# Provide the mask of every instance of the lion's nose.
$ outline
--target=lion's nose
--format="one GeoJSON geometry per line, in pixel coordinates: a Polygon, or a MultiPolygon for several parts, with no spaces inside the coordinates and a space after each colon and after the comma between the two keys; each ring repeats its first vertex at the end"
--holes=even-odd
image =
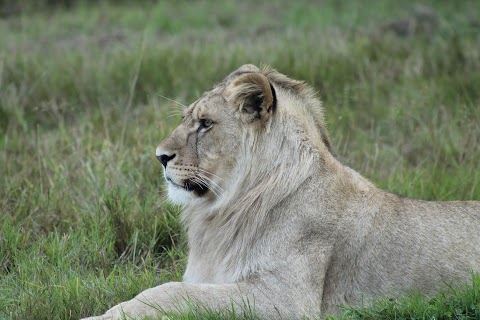
{"type": "Polygon", "coordinates": [[[165,169],[167,167],[167,163],[174,158],[175,158],[176,154],[170,155],[165,154],[161,154],[156,156],[159,161],[161,162],[165,169]]]}

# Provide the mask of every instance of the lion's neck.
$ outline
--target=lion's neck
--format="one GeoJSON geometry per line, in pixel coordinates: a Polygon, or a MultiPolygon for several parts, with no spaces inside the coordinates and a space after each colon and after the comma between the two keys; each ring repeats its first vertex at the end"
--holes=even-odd
{"type": "MultiPolygon", "coordinates": [[[[218,283],[239,281],[269,263],[269,248],[264,245],[269,242],[266,236],[274,233],[275,224],[285,215],[286,223],[291,223],[290,219],[295,220],[295,215],[309,213],[317,215],[329,211],[329,207],[339,206],[334,201],[335,196],[332,192],[341,192],[347,187],[354,193],[369,187],[370,183],[352,170],[342,165],[329,154],[325,156],[309,152],[298,155],[299,159],[291,159],[291,163],[283,159],[267,170],[257,167],[242,172],[241,177],[219,203],[202,203],[187,207],[183,213],[183,219],[188,231],[189,259],[184,281],[218,283]],[[331,183],[339,183],[336,187],[331,183]]],[[[259,158],[255,163],[262,163],[259,158]]]]}

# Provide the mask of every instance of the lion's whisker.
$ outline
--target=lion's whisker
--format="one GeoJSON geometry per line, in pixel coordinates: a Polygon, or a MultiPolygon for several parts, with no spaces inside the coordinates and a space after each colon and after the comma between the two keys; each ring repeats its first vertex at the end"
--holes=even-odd
{"type": "Polygon", "coordinates": [[[204,176],[199,173],[196,174],[198,175],[193,178],[199,181],[206,186],[208,186],[212,192],[217,196],[215,197],[220,197],[220,196],[223,192],[223,190],[213,181],[207,177],[204,176]]]}
{"type": "Polygon", "coordinates": [[[206,170],[199,167],[195,168],[199,171],[203,172],[204,173],[212,176],[222,181],[223,182],[227,182],[224,179],[219,176],[212,173],[206,170]]]}
{"type": "Polygon", "coordinates": [[[224,191],[222,187],[210,178],[199,172],[197,172],[197,175],[201,178],[203,179],[211,185],[211,187],[216,187],[218,191],[222,192],[223,193],[224,191]]]}
{"type": "Polygon", "coordinates": [[[211,191],[218,197],[220,196],[220,190],[213,185],[209,185],[208,181],[207,181],[201,177],[196,177],[200,182],[206,186],[209,186],[211,191]]]}
{"type": "Polygon", "coordinates": [[[177,117],[175,116],[180,117],[183,115],[181,112],[177,111],[173,111],[169,113],[168,113],[166,117],[166,118],[177,117]]]}
{"type": "Polygon", "coordinates": [[[202,178],[206,181],[214,185],[220,189],[222,189],[219,184],[214,181],[203,173],[201,172],[197,172],[196,175],[197,175],[201,178],[202,178]]]}
{"type": "Polygon", "coordinates": [[[192,182],[193,181],[197,183],[202,187],[202,185],[207,188],[210,187],[209,189],[214,193],[217,198],[220,197],[220,193],[216,190],[214,186],[209,185],[209,183],[204,179],[198,176],[196,176],[192,178],[192,182]]]}
{"type": "Polygon", "coordinates": [[[207,186],[203,180],[198,177],[194,176],[194,177],[190,179],[192,181],[198,184],[203,191],[204,187],[208,187],[207,186]]]}
{"type": "Polygon", "coordinates": [[[183,104],[175,100],[164,96],[157,93],[155,93],[156,95],[161,97],[172,102],[173,102],[182,107],[185,109],[188,107],[183,104]]]}

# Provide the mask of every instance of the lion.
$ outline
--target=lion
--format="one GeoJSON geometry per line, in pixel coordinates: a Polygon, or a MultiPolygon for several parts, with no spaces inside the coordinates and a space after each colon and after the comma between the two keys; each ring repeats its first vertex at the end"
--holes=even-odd
{"type": "Polygon", "coordinates": [[[156,155],[163,166],[170,200],[184,207],[181,218],[188,233],[189,255],[183,282],[171,282],[143,291],[133,299],[115,306],[102,316],[89,319],[119,319],[124,315],[137,318],[188,311],[192,304],[229,314],[245,315],[249,307],[254,307],[256,316],[262,319],[297,319],[339,312],[338,305],[359,305],[364,299],[401,294],[412,290],[431,294],[447,281],[468,281],[473,272],[480,272],[480,201],[433,202],[408,199],[379,189],[357,172],[341,163],[334,155],[326,127],[321,103],[311,87],[267,67],[261,68],[245,64],[184,110],[182,123],[156,148],[156,155]]]}

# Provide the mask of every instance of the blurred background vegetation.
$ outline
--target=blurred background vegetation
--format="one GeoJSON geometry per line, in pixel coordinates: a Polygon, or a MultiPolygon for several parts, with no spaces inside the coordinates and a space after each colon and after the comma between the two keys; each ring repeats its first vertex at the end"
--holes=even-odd
{"type": "MultiPolygon", "coordinates": [[[[161,166],[155,158],[154,148],[179,123],[178,106],[160,95],[188,104],[243,63],[268,64],[293,78],[305,80],[317,90],[325,105],[328,126],[338,158],[383,188],[410,197],[432,200],[480,199],[480,1],[374,1],[310,0],[261,2],[255,1],[0,1],[0,319],[72,319],[99,313],[153,285],[181,278],[186,259],[186,243],[177,218],[179,209],[165,202],[161,166]]],[[[345,318],[448,318],[480,319],[480,280],[475,288],[428,299],[419,296],[391,300],[363,309],[349,309],[345,318]]]]}
{"type": "Polygon", "coordinates": [[[135,1],[129,0],[23,0],[19,1],[15,0],[0,0],[0,17],[7,17],[22,14],[30,14],[34,12],[49,10],[60,10],[71,9],[77,6],[105,4],[109,3],[112,5],[129,3],[138,5],[155,3],[155,0],[139,0],[135,1]]]}

